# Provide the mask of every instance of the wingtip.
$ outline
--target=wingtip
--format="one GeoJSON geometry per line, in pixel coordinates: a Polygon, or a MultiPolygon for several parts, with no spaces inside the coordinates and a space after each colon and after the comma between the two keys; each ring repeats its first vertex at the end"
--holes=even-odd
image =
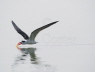
{"type": "Polygon", "coordinates": [[[56,23],[60,21],[58,21],[53,22],[56,23]]]}
{"type": "Polygon", "coordinates": [[[55,21],[56,23],[60,21],[55,21]]]}
{"type": "Polygon", "coordinates": [[[14,24],[15,24],[13,20],[11,21],[13,25],[14,24]]]}
{"type": "Polygon", "coordinates": [[[13,23],[13,19],[11,22],[13,23]]]}

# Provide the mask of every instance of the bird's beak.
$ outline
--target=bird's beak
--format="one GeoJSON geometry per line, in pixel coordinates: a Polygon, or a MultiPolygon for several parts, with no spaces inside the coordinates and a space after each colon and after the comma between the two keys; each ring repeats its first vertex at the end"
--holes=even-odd
{"type": "Polygon", "coordinates": [[[17,48],[19,44],[20,45],[23,43],[20,42],[16,45],[17,48]]]}

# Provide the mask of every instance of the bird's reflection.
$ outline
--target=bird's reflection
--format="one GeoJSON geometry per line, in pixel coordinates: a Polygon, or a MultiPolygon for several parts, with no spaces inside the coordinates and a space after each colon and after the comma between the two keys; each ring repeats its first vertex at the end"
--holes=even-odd
{"type": "Polygon", "coordinates": [[[20,60],[26,60],[26,58],[24,58],[28,56],[26,55],[30,55],[30,60],[32,64],[38,64],[36,54],[35,55],[36,48],[32,47],[26,48],[22,48],[16,47],[21,51],[22,55],[19,57],[17,58],[20,60]]]}
{"type": "Polygon", "coordinates": [[[28,48],[18,48],[20,51],[16,57],[13,65],[12,66],[12,72],[51,72],[55,72],[56,69],[51,66],[51,65],[43,63],[43,61],[39,61],[41,60],[36,56],[36,53],[35,53],[37,49],[32,47],[28,48]],[[19,53],[20,53],[20,54],[19,55],[19,53]],[[26,70],[27,70],[28,71],[26,71],[26,70]]]}

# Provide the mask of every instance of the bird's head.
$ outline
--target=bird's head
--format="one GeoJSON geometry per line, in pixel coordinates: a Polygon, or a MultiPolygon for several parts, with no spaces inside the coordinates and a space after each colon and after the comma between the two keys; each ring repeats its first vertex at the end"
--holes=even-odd
{"type": "Polygon", "coordinates": [[[25,41],[23,41],[19,42],[16,46],[17,48],[17,46],[25,43],[25,41]]]}

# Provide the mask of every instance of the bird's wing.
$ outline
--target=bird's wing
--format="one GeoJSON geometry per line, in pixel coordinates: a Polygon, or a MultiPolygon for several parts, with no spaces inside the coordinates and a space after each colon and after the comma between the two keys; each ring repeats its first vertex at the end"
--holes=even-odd
{"type": "Polygon", "coordinates": [[[28,35],[24,32],[12,21],[12,23],[15,29],[19,34],[23,36],[23,38],[27,40],[28,39],[29,39],[28,35]]]}
{"type": "Polygon", "coordinates": [[[47,28],[52,25],[58,22],[59,21],[55,21],[55,22],[50,23],[37,29],[32,32],[30,36],[29,40],[34,41],[35,41],[35,38],[40,31],[46,28],[47,28]]]}

